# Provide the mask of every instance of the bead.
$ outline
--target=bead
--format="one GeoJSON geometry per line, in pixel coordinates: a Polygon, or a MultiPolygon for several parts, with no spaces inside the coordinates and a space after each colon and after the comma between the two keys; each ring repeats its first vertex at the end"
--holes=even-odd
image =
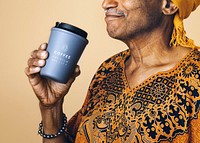
{"type": "Polygon", "coordinates": [[[67,127],[66,122],[67,124],[67,118],[65,114],[63,114],[63,125],[62,126],[56,134],[44,134],[43,130],[43,126],[42,121],[39,125],[39,127],[38,134],[44,138],[49,139],[55,138],[56,137],[60,135],[65,132],[65,130],[67,127]]]}

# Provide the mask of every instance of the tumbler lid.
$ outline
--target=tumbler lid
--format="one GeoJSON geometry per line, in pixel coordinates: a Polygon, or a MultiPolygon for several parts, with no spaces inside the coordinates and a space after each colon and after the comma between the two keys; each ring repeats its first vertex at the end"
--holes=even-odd
{"type": "Polygon", "coordinates": [[[87,32],[86,32],[83,30],[75,26],[65,23],[56,22],[56,24],[55,28],[58,28],[66,30],[72,32],[81,36],[85,38],[87,38],[87,32]]]}

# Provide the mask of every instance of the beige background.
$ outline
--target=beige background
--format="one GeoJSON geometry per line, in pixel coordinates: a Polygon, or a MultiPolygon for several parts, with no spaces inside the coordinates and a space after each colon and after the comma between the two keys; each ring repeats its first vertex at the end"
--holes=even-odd
{"type": "MultiPolygon", "coordinates": [[[[42,42],[47,42],[50,32],[50,28],[54,25],[56,21],[62,21],[73,24],[86,30],[89,34],[88,38],[90,42],[79,62],[82,73],[73,85],[67,97],[66,97],[64,109],[68,117],[71,117],[81,106],[85,97],[89,83],[100,63],[115,53],[116,53],[127,48],[123,43],[119,42],[108,37],[105,29],[104,16],[101,6],[101,0],[89,0],[85,1],[81,0],[31,0],[0,0],[0,143],[7,143],[15,142],[20,143],[26,143],[28,142],[33,143],[41,142],[41,138],[37,134],[38,124],[40,121],[40,114],[38,106],[38,102],[32,90],[24,73],[24,69],[26,66],[26,62],[29,57],[30,52],[38,47],[42,42]]],[[[200,44],[200,27],[198,28],[200,24],[200,8],[194,13],[193,13],[189,19],[185,21],[185,26],[188,32],[188,36],[194,39],[199,46],[200,44]]]]}

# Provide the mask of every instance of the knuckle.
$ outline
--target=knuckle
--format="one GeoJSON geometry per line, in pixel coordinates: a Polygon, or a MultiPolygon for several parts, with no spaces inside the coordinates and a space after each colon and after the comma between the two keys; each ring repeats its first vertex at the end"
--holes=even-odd
{"type": "Polygon", "coordinates": [[[33,66],[29,68],[29,73],[33,74],[39,72],[40,70],[40,68],[39,67],[35,67],[33,66]]]}
{"type": "Polygon", "coordinates": [[[28,71],[29,69],[30,68],[26,67],[24,71],[24,72],[28,77],[29,73],[28,71]]]}
{"type": "Polygon", "coordinates": [[[48,52],[46,51],[42,51],[41,53],[41,57],[42,59],[46,59],[48,56],[48,52]]]}
{"type": "Polygon", "coordinates": [[[36,54],[37,50],[35,50],[31,52],[31,57],[35,57],[35,52],[36,54]]]}
{"type": "Polygon", "coordinates": [[[40,50],[36,53],[36,57],[40,59],[46,59],[47,55],[47,51],[41,50],[40,50]]]}
{"type": "Polygon", "coordinates": [[[47,43],[42,43],[39,47],[39,49],[46,49],[47,45],[47,43]]]}
{"type": "Polygon", "coordinates": [[[45,60],[38,60],[38,64],[36,65],[40,66],[44,66],[45,64],[45,60]]]}
{"type": "Polygon", "coordinates": [[[28,58],[27,65],[29,65],[30,66],[32,62],[32,58],[30,58],[29,60],[28,58]]]}

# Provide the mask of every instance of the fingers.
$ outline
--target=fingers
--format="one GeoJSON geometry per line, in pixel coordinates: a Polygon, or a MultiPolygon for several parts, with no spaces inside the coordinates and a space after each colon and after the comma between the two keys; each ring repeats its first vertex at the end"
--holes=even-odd
{"type": "Polygon", "coordinates": [[[33,67],[26,67],[25,69],[25,73],[26,75],[31,77],[31,75],[35,74],[40,72],[41,68],[40,67],[36,67],[32,66],[33,67]]]}
{"type": "Polygon", "coordinates": [[[39,50],[35,50],[31,53],[31,57],[33,58],[42,59],[46,59],[48,56],[48,52],[46,51],[47,45],[48,44],[44,44],[40,45],[41,46],[37,49],[39,50]]]}
{"type": "Polygon", "coordinates": [[[27,63],[27,64],[30,68],[31,66],[42,67],[45,65],[46,61],[41,59],[38,59],[30,58],[27,63]]]}
{"type": "Polygon", "coordinates": [[[37,49],[39,50],[34,50],[31,54],[31,58],[28,59],[27,63],[28,67],[26,69],[25,67],[25,72],[27,76],[32,77],[31,75],[35,74],[40,72],[42,66],[43,67],[45,65],[46,61],[45,61],[48,56],[48,52],[47,51],[46,52],[47,44],[41,44],[39,48],[37,49]]]}
{"type": "Polygon", "coordinates": [[[38,49],[41,50],[46,50],[47,46],[47,43],[44,43],[40,45],[38,49]]]}
{"type": "MultiPolygon", "coordinates": [[[[47,57],[48,57],[48,52],[46,51],[47,45],[48,44],[41,44],[37,50],[35,50],[31,53],[31,57],[28,59],[27,64],[29,66],[25,68],[25,73],[28,77],[30,81],[35,82],[35,80],[40,81],[41,79],[41,78],[38,73],[40,72],[42,67],[45,66],[47,57]]],[[[73,83],[76,78],[76,77],[80,75],[80,67],[77,65],[75,69],[73,74],[67,83],[68,84],[66,85],[70,87],[72,83],[73,83]]]]}
{"type": "Polygon", "coordinates": [[[77,65],[74,72],[73,76],[75,77],[79,76],[81,72],[80,69],[79,65],[77,65]]]}
{"type": "Polygon", "coordinates": [[[39,74],[34,74],[32,73],[37,73],[41,70],[39,69],[38,68],[38,72],[34,71],[29,71],[31,70],[33,70],[27,67],[26,69],[25,67],[25,74],[28,76],[29,80],[29,81],[33,87],[34,86],[37,85],[41,80],[41,76],[40,78],[39,74]]]}

